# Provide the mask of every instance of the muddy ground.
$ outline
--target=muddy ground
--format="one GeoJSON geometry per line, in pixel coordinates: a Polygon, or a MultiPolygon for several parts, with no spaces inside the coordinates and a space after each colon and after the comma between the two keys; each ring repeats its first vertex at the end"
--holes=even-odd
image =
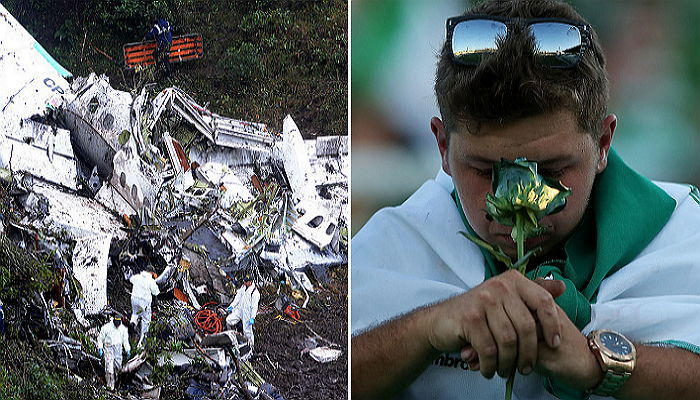
{"type": "MultiPolygon", "coordinates": [[[[307,308],[301,311],[302,323],[293,324],[275,319],[279,313],[271,306],[270,311],[256,318],[255,344],[256,350],[252,363],[256,371],[266,380],[278,388],[286,400],[348,399],[348,303],[347,266],[329,271],[332,281],[322,286],[312,295],[307,308]],[[327,363],[320,363],[311,358],[306,352],[302,353],[306,339],[315,336],[313,331],[324,339],[317,339],[319,346],[328,346],[330,341],[339,346],[343,353],[337,360],[327,363]]],[[[276,294],[263,290],[260,303],[267,305],[275,301],[276,294]]]]}

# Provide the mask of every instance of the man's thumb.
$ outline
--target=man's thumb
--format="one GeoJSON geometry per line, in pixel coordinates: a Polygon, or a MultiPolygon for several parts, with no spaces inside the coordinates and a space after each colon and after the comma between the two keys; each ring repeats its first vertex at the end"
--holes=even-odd
{"type": "Polygon", "coordinates": [[[561,280],[549,279],[537,278],[534,282],[541,286],[551,294],[553,298],[557,298],[563,294],[566,288],[566,284],[561,280]]]}

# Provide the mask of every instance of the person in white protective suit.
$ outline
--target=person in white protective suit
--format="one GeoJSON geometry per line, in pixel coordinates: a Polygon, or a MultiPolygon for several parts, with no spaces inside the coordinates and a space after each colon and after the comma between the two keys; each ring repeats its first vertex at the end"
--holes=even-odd
{"type": "Polygon", "coordinates": [[[157,296],[160,292],[159,288],[155,280],[151,271],[145,270],[131,277],[130,280],[133,286],[131,299],[132,311],[130,322],[136,327],[140,318],[140,324],[139,346],[148,331],[151,320],[151,310],[152,296],[157,296]]]}
{"type": "Polygon", "coordinates": [[[242,321],[243,329],[244,334],[248,340],[251,350],[253,349],[254,339],[253,328],[260,298],[260,294],[250,276],[246,275],[244,278],[244,284],[239,288],[233,301],[227,309],[230,314],[226,318],[227,326],[232,328],[240,321],[242,321]]]}
{"type": "Polygon", "coordinates": [[[97,339],[97,346],[99,355],[104,358],[105,376],[108,388],[113,390],[115,387],[116,375],[120,370],[122,366],[122,351],[126,352],[127,358],[129,357],[131,348],[129,342],[128,329],[122,323],[121,317],[115,317],[113,320],[104,325],[101,329],[97,339]]]}

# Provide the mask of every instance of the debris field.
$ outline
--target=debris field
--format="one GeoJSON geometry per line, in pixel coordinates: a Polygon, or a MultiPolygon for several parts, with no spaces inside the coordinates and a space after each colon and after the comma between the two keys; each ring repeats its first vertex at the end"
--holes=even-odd
{"type": "Polygon", "coordinates": [[[285,118],[279,133],[262,123],[243,121],[215,113],[176,86],[157,91],[148,83],[129,92],[114,89],[105,76],[74,77],[57,64],[0,4],[0,67],[8,78],[0,86],[0,279],[5,335],[48,348],[58,369],[77,382],[104,385],[104,368],[95,346],[100,327],[116,315],[126,318],[132,350],[121,369],[116,390],[105,395],[115,399],[347,399],[347,337],[348,136],[321,136],[305,140],[291,116],[285,118]],[[243,276],[251,276],[261,293],[253,349],[242,332],[226,333],[226,309],[241,286],[243,276]],[[139,343],[137,328],[129,323],[131,287],[130,278],[146,269],[154,269],[160,293],[153,301],[153,320],[145,340],[139,343]]]}

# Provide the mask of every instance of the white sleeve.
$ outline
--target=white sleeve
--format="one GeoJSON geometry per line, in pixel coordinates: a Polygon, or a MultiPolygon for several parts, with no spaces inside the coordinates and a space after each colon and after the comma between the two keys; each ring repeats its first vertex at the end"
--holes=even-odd
{"type": "Polygon", "coordinates": [[[251,299],[251,315],[254,319],[256,316],[258,311],[258,307],[260,298],[260,294],[256,287],[256,289],[253,293],[251,299]]]}
{"type": "Polygon", "coordinates": [[[100,331],[97,338],[97,348],[100,349],[104,349],[104,347],[103,346],[106,332],[104,326],[100,331]]]}
{"type": "Polygon", "coordinates": [[[131,349],[130,343],[129,341],[128,328],[127,330],[125,326],[124,328],[126,329],[120,329],[120,334],[121,332],[123,346],[127,353],[130,353],[131,349]]]}
{"type": "Polygon", "coordinates": [[[159,287],[155,281],[156,280],[150,280],[151,286],[151,294],[154,296],[158,296],[160,293],[159,287]]]}
{"type": "Polygon", "coordinates": [[[233,301],[230,305],[229,307],[235,309],[241,303],[241,299],[244,291],[246,290],[244,289],[246,288],[242,287],[237,290],[237,291],[233,301]]]}
{"type": "Polygon", "coordinates": [[[635,342],[678,347],[700,354],[700,279],[700,208],[693,198],[689,196],[687,188],[669,185],[664,189],[676,191],[677,207],[666,225],[640,254],[628,264],[604,280],[599,287],[596,303],[591,305],[591,322],[583,329],[584,333],[597,329],[609,329],[619,331],[635,342]]]}

